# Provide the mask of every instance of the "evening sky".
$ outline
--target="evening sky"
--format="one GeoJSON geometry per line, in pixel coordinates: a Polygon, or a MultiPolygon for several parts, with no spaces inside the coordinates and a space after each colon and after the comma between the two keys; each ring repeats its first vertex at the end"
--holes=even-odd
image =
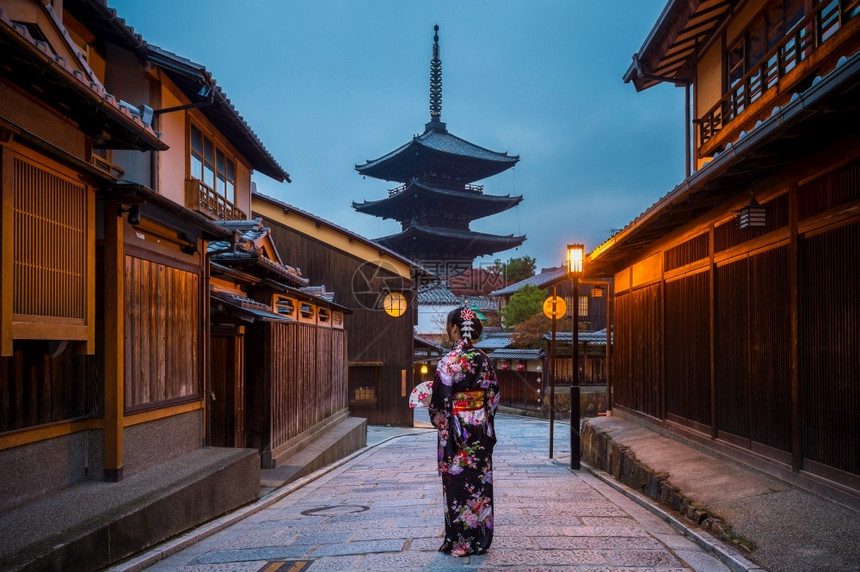
{"type": "Polygon", "coordinates": [[[521,156],[516,168],[483,181],[487,193],[525,196],[519,207],[472,223],[473,230],[498,234],[525,234],[528,238],[521,247],[478,260],[478,264],[525,255],[535,257],[540,268],[562,263],[567,242],[584,242],[590,252],[684,179],[684,90],[663,84],[640,93],[620,79],[666,4],[666,0],[486,0],[418,2],[403,0],[236,1],[218,0],[109,0],[109,5],[147,41],[205,66],[278,162],[290,173],[293,183],[281,183],[255,173],[256,189],[371,239],[399,232],[399,223],[355,213],[350,203],[383,198],[397,184],[359,176],[353,166],[388,153],[422,132],[429,117],[429,74],[434,24],[439,24],[443,85],[442,119],[452,134],[489,149],[521,156]]]}

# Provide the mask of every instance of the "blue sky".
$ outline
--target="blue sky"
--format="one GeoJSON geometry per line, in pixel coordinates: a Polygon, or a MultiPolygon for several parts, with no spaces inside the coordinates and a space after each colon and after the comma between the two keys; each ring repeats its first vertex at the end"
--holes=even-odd
{"type": "Polygon", "coordinates": [[[443,71],[443,119],[451,133],[487,148],[521,156],[516,168],[481,182],[487,193],[524,195],[518,208],[471,223],[473,230],[503,234],[525,234],[528,238],[519,249],[502,252],[477,262],[529,255],[543,268],[562,263],[567,242],[583,242],[589,252],[684,179],[684,90],[664,84],[640,93],[620,79],[664,7],[666,0],[536,0],[532,2],[505,0],[439,0],[432,2],[365,0],[245,0],[108,0],[110,6],[149,42],[205,65],[278,162],[290,173],[293,183],[279,183],[255,173],[257,189],[372,239],[399,232],[398,222],[356,214],[350,203],[382,198],[397,184],[358,176],[353,165],[381,156],[420,134],[429,118],[429,64],[432,54],[433,25],[438,23],[443,71]]]}

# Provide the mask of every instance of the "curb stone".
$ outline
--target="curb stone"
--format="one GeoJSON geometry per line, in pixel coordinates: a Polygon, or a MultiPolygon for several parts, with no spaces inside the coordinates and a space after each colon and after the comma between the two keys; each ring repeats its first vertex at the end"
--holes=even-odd
{"type": "Polygon", "coordinates": [[[713,555],[735,572],[766,572],[766,570],[749,560],[733,549],[724,544],[704,531],[697,531],[690,528],[684,523],[665,511],[656,503],[646,496],[618,482],[607,473],[596,469],[585,463],[581,463],[581,467],[599,479],[666,522],[681,533],[687,536],[702,548],[713,555]]]}
{"type": "Polygon", "coordinates": [[[144,552],[112,566],[107,569],[112,572],[139,572],[216,533],[259,512],[321,477],[358,457],[365,454],[386,443],[409,434],[409,432],[385,438],[356,452],[295,481],[274,489],[256,501],[166,541],[144,552]]]}

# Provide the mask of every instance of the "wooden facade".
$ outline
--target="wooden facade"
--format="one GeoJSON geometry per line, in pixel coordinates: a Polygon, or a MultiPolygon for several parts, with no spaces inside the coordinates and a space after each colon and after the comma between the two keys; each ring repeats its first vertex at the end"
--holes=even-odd
{"type": "Polygon", "coordinates": [[[305,436],[348,416],[346,387],[345,314],[348,310],[314,293],[325,289],[306,288],[309,282],[297,268],[284,264],[271,236],[271,229],[258,220],[222,222],[235,236],[229,241],[212,241],[209,246],[213,343],[225,354],[214,358],[224,369],[213,372],[210,390],[209,442],[215,446],[252,447],[259,450],[263,467],[272,469],[300,447],[305,436]]]}
{"type": "MultiPolygon", "coordinates": [[[[289,179],[218,88],[206,112],[196,103],[200,83],[215,85],[204,67],[149,45],[103,2],[2,0],[0,8],[0,226],[0,460],[8,468],[0,485],[0,510],[27,503],[86,480],[116,481],[213,442],[206,420],[211,406],[206,397],[245,367],[243,348],[210,331],[210,266],[206,248],[209,241],[232,241],[234,232],[219,225],[225,213],[250,213],[251,171],[256,170],[281,181],[289,179]],[[186,206],[186,182],[199,175],[200,185],[220,194],[222,210],[214,212],[199,201],[186,206]],[[204,143],[200,173],[194,171],[195,128],[213,145],[211,174],[204,143]]],[[[230,426],[234,446],[245,446],[245,420],[230,426]]],[[[243,385],[225,402],[242,412],[246,406],[243,385]]],[[[324,341],[326,355],[337,356],[335,339],[324,341]]],[[[344,337],[326,325],[329,338],[344,337]]],[[[326,415],[336,403],[318,409],[326,415]]]]}
{"type": "Polygon", "coordinates": [[[586,260],[586,273],[615,273],[615,346],[613,356],[614,401],[622,410],[666,426],[698,442],[751,463],[767,471],[854,504],[860,497],[860,305],[860,140],[857,135],[860,64],[860,10],[856,2],[789,2],[748,1],[740,12],[724,11],[703,34],[704,51],[687,53],[689,66],[677,65],[683,27],[692,26],[700,3],[670,2],[654,31],[674,29],[668,36],[656,32],[636,57],[640,65],[625,76],[642,90],[673,73],[678,83],[690,82],[698,118],[692,156],[697,171],[586,260]],[[754,37],[751,32],[770,25],[771,50],[755,61],[748,56],[739,75],[727,67],[735,48],[754,37]],[[747,225],[738,215],[751,205],[765,207],[761,225],[747,225]],[[796,59],[787,67],[770,68],[770,62],[784,62],[790,48],[796,59]],[[721,89],[714,89],[713,78],[726,77],[721,89]],[[783,14],[782,27],[773,24],[776,14],[783,14]]]}
{"type": "Polygon", "coordinates": [[[342,417],[347,413],[346,360],[346,337],[344,328],[296,322],[274,322],[262,328],[249,329],[247,350],[249,387],[247,407],[248,445],[258,448],[263,452],[263,467],[275,467],[277,456],[290,447],[298,437],[329,419],[342,417]]]}
{"type": "Polygon", "coordinates": [[[254,216],[261,216],[272,230],[272,238],[279,251],[294,264],[314,283],[322,284],[335,293],[338,303],[352,311],[346,335],[348,366],[347,382],[349,411],[352,415],[367,418],[369,424],[412,425],[412,412],[408,405],[408,395],[415,383],[413,379],[413,329],[415,321],[413,298],[413,281],[414,263],[383,247],[310,214],[260,194],[255,194],[253,204],[254,216]],[[405,296],[408,306],[405,314],[395,317],[383,311],[382,302],[388,292],[400,292],[405,296]]]}

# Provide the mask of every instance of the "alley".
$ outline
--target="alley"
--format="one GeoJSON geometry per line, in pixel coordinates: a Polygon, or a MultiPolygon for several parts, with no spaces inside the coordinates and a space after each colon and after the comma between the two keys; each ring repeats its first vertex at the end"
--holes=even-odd
{"type": "Polygon", "coordinates": [[[567,466],[567,424],[556,424],[555,461],[547,458],[548,425],[546,421],[500,414],[497,424],[501,438],[494,457],[496,492],[496,527],[494,544],[488,554],[458,559],[437,552],[442,533],[441,487],[434,470],[435,434],[427,429],[383,429],[379,444],[245,519],[154,564],[148,570],[297,570],[349,570],[544,569],[548,567],[564,570],[726,570],[722,564],[658,518],[587,472],[572,473],[567,466]]]}

